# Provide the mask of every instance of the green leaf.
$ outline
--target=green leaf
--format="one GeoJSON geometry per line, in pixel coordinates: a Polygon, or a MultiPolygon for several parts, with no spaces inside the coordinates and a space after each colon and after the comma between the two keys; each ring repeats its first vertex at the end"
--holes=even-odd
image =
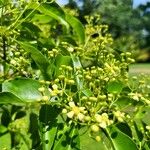
{"type": "Polygon", "coordinates": [[[35,14],[31,21],[33,22],[37,22],[43,24],[49,23],[52,19],[53,18],[51,18],[47,15],[39,14],[35,14]]]}
{"type": "Polygon", "coordinates": [[[60,73],[59,69],[61,66],[62,65],[66,65],[70,66],[71,62],[71,57],[69,56],[58,55],[56,58],[55,65],[56,63],[55,73],[57,77],[60,73]]]}
{"type": "Polygon", "coordinates": [[[149,141],[145,143],[144,146],[144,150],[150,150],[150,142],[149,141]]]}
{"type": "Polygon", "coordinates": [[[120,131],[132,138],[132,132],[130,127],[127,123],[119,122],[121,123],[117,123],[116,126],[120,131]]]}
{"type": "MultiPolygon", "coordinates": [[[[71,55],[72,60],[74,69],[76,70],[78,68],[82,68],[82,66],[80,60],[77,56],[71,55]]],[[[83,80],[81,78],[80,79],[78,75],[75,76],[76,78],[77,87],[79,91],[83,89],[83,80]]]]}
{"type": "Polygon", "coordinates": [[[9,109],[10,108],[2,107],[3,113],[2,111],[1,120],[1,124],[5,126],[5,127],[9,127],[8,126],[12,119],[11,117],[11,113],[9,109]]]}
{"type": "Polygon", "coordinates": [[[115,127],[114,126],[110,126],[112,127],[109,127],[107,131],[109,135],[111,142],[115,150],[138,150],[136,145],[130,137],[125,134],[115,127]]]}
{"type": "Polygon", "coordinates": [[[0,126],[0,134],[2,134],[6,132],[7,132],[7,128],[5,126],[1,125],[0,126]]]}
{"type": "Polygon", "coordinates": [[[141,121],[134,121],[133,124],[134,122],[134,126],[138,140],[141,142],[143,140],[144,136],[142,132],[140,131],[140,127],[143,127],[139,124],[142,124],[141,121]],[[137,122],[139,123],[136,123],[137,122]]]}
{"type": "Polygon", "coordinates": [[[121,96],[123,97],[120,97],[115,101],[114,105],[117,105],[120,109],[127,108],[129,106],[134,105],[134,101],[130,98],[126,96],[121,96]]]}
{"type": "Polygon", "coordinates": [[[35,62],[41,71],[44,78],[48,80],[49,79],[51,78],[52,73],[50,69],[51,69],[51,65],[46,57],[36,48],[31,44],[30,44],[27,42],[18,42],[22,47],[22,48],[28,52],[29,53],[30,53],[32,58],[35,62]]]}
{"type": "Polygon", "coordinates": [[[41,141],[39,133],[39,119],[37,114],[33,113],[30,114],[30,119],[29,132],[31,136],[30,137],[31,141],[32,139],[32,147],[37,147],[37,146],[41,141]]]}
{"type": "Polygon", "coordinates": [[[79,40],[79,42],[83,44],[85,41],[85,30],[81,22],[76,18],[68,14],[66,14],[66,19],[68,22],[70,24],[77,35],[79,40]]]}
{"type": "Polygon", "coordinates": [[[150,106],[146,106],[142,105],[144,106],[139,107],[138,111],[136,112],[135,119],[138,120],[142,120],[145,124],[149,125],[150,123],[150,118],[149,120],[150,112],[150,106]]]}
{"type": "MultiPolygon", "coordinates": [[[[28,31],[28,33],[33,35],[31,36],[35,36],[34,37],[39,35],[39,32],[41,32],[40,28],[32,23],[28,22],[23,22],[21,25],[24,29],[21,30],[25,30],[26,35],[28,31]]],[[[22,36],[21,34],[21,38],[24,38],[22,36]]],[[[27,38],[28,38],[28,37],[27,36],[27,38]]]]}
{"type": "Polygon", "coordinates": [[[0,95],[0,104],[6,104],[11,103],[9,104],[14,104],[19,103],[17,104],[22,103],[23,103],[25,102],[13,94],[9,92],[1,92],[0,95]]]}
{"type": "Polygon", "coordinates": [[[31,79],[15,79],[17,80],[13,80],[8,82],[4,82],[2,85],[2,91],[6,93],[7,92],[13,93],[8,95],[13,99],[11,100],[9,96],[6,100],[8,101],[9,99],[9,101],[20,102],[31,102],[36,101],[42,98],[42,94],[38,91],[38,88],[42,87],[41,86],[39,82],[31,79]],[[10,95],[14,95],[12,96],[10,95]],[[17,97],[19,98],[16,98],[17,97]]]}
{"type": "Polygon", "coordinates": [[[107,88],[108,92],[113,93],[120,93],[122,90],[124,86],[123,83],[115,81],[110,82],[108,83],[107,88]]]}
{"type": "Polygon", "coordinates": [[[41,109],[40,110],[39,119],[41,123],[42,121],[42,123],[47,125],[47,124],[56,122],[57,121],[57,117],[60,112],[60,109],[57,108],[57,106],[47,105],[42,105],[41,109]]]}
{"type": "Polygon", "coordinates": [[[80,142],[78,130],[75,126],[69,127],[69,126],[65,128],[64,131],[63,135],[57,140],[55,144],[53,150],[79,150],[80,148],[80,142]]]}
{"type": "Polygon", "coordinates": [[[45,142],[44,144],[43,142],[43,149],[45,150],[52,149],[53,144],[56,136],[57,130],[57,124],[54,124],[56,125],[49,128],[47,127],[43,128],[45,132],[44,133],[43,135],[42,133],[42,140],[46,141],[45,142]]]}
{"type": "Polygon", "coordinates": [[[38,9],[40,12],[46,15],[48,15],[53,18],[60,22],[61,23],[66,26],[67,30],[69,27],[69,26],[65,19],[65,13],[64,12],[58,4],[54,2],[54,3],[47,4],[45,3],[41,4],[38,9]]]}
{"type": "Polygon", "coordinates": [[[40,110],[39,119],[39,120],[41,124],[41,130],[42,130],[41,134],[41,138],[43,142],[42,147],[43,145],[43,150],[51,149],[53,145],[54,141],[57,131],[57,125],[58,127],[57,120],[58,114],[60,113],[60,109],[59,109],[55,106],[47,105],[43,105],[40,110]]]}
{"type": "Polygon", "coordinates": [[[89,97],[93,95],[93,94],[90,89],[83,89],[82,92],[85,96],[89,97]]]}
{"type": "Polygon", "coordinates": [[[91,137],[89,135],[91,134],[89,130],[88,131],[87,127],[82,127],[79,132],[80,134],[80,149],[83,150],[109,150],[112,148],[108,147],[107,149],[106,143],[107,145],[106,141],[104,141],[102,134],[98,133],[98,134],[102,139],[102,140],[98,142],[99,141],[97,141],[91,137]]]}
{"type": "Polygon", "coordinates": [[[9,150],[11,149],[11,137],[10,133],[9,133],[7,128],[5,127],[6,126],[0,125],[0,150],[8,149],[9,150]]]}

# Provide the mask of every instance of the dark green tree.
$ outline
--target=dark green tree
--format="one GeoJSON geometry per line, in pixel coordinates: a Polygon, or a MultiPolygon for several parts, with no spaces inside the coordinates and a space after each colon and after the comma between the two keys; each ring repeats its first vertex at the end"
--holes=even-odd
{"type": "Polygon", "coordinates": [[[145,45],[146,47],[150,47],[150,43],[149,45],[150,41],[150,2],[146,2],[148,3],[144,5],[140,5],[139,8],[141,12],[142,27],[144,31],[145,45]]]}
{"type": "Polygon", "coordinates": [[[74,8],[78,10],[80,20],[84,23],[86,23],[84,18],[86,15],[90,15],[97,14],[101,16],[100,23],[109,25],[109,30],[113,36],[115,40],[116,45],[115,48],[118,49],[126,50],[131,51],[131,49],[134,49],[138,51],[138,49],[144,49],[149,47],[150,37],[149,35],[150,31],[150,11],[148,11],[150,7],[150,4],[148,3],[145,5],[141,5],[137,8],[133,8],[133,0],[81,0],[77,1],[73,0],[70,0],[67,6],[71,8],[74,8]],[[80,1],[80,6],[78,5],[79,3],[80,1]]]}

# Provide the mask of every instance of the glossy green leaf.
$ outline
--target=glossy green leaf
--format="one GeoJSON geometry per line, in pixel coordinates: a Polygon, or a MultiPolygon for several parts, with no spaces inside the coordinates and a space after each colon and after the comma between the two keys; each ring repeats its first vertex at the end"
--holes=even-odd
{"type": "Polygon", "coordinates": [[[45,141],[45,144],[43,141],[43,147],[42,145],[43,149],[44,150],[51,149],[53,145],[56,135],[57,131],[57,124],[54,124],[56,125],[52,127],[48,127],[48,126],[42,129],[45,131],[42,135],[41,137],[43,138],[41,139],[45,141]]]}
{"type": "MultiPolygon", "coordinates": [[[[39,32],[41,32],[40,28],[32,23],[30,22],[24,22],[21,24],[22,28],[25,28],[21,30],[26,30],[25,33],[26,35],[28,31],[29,35],[30,33],[32,37],[33,35],[34,37],[39,35],[39,32]]],[[[21,34],[21,38],[24,38],[22,36],[21,34]]],[[[29,37],[25,37],[28,39],[29,39],[29,37]]],[[[22,33],[22,32],[21,31],[21,33],[22,33]]]]}
{"type": "Polygon", "coordinates": [[[55,142],[55,146],[54,146],[53,150],[79,150],[80,148],[80,142],[78,130],[75,126],[69,127],[69,126],[65,128],[64,131],[64,132],[60,138],[55,142]]]}
{"type": "MultiPolygon", "coordinates": [[[[11,121],[11,113],[9,109],[10,108],[2,107],[3,113],[2,111],[1,120],[1,124],[6,127],[8,127],[8,126],[11,121]]],[[[15,105],[16,105],[16,104],[15,103],[15,105]]]]}
{"type": "Polygon", "coordinates": [[[1,125],[0,126],[0,150],[9,149],[7,150],[11,149],[11,137],[10,133],[9,133],[7,128],[5,126],[1,125]]]}
{"type": "Polygon", "coordinates": [[[99,141],[97,141],[88,135],[90,135],[90,131],[86,128],[88,127],[82,127],[79,132],[80,134],[80,149],[83,150],[109,150],[112,148],[110,147],[109,147],[105,144],[107,144],[105,140],[104,142],[103,136],[99,133],[96,135],[99,135],[102,139],[102,140],[98,142],[99,141]]]}
{"type": "Polygon", "coordinates": [[[16,104],[17,102],[17,104],[24,103],[24,101],[15,95],[9,92],[1,92],[0,95],[0,104],[10,104],[8,103],[12,104],[16,104]]]}
{"type": "Polygon", "coordinates": [[[119,122],[121,123],[117,123],[116,126],[119,130],[127,135],[131,138],[132,138],[132,132],[130,127],[127,123],[119,122]]]}
{"type": "Polygon", "coordinates": [[[29,102],[36,101],[42,98],[42,94],[38,91],[38,88],[42,87],[41,86],[39,82],[31,79],[15,79],[17,80],[7,81],[9,82],[4,82],[2,86],[2,91],[5,92],[9,92],[14,94],[15,96],[13,99],[15,102],[20,102],[24,101],[25,102],[29,102]],[[16,95],[19,98],[17,99],[16,99],[16,95]]]}
{"type": "Polygon", "coordinates": [[[37,22],[43,24],[49,23],[52,19],[47,15],[39,14],[35,14],[31,21],[33,22],[37,22]]]}
{"type": "Polygon", "coordinates": [[[85,96],[89,97],[93,95],[93,94],[90,89],[83,89],[82,92],[85,96]]]}
{"type": "Polygon", "coordinates": [[[68,14],[66,14],[66,19],[69,23],[71,27],[72,26],[73,29],[77,35],[79,40],[79,42],[83,44],[85,41],[85,30],[81,22],[76,18],[68,14]]]}
{"type": "Polygon", "coordinates": [[[30,136],[31,134],[30,138],[32,141],[32,147],[37,147],[37,146],[40,142],[41,141],[39,133],[39,120],[38,115],[32,112],[30,115],[30,120],[29,118],[30,122],[29,129],[30,136]]]}
{"type": "Polygon", "coordinates": [[[40,110],[39,119],[41,123],[42,121],[42,123],[47,125],[48,124],[52,122],[53,122],[53,123],[57,121],[57,117],[60,112],[60,109],[57,108],[57,106],[47,105],[42,105],[41,109],[40,110]]]}
{"type": "Polygon", "coordinates": [[[145,124],[149,125],[150,123],[150,118],[149,120],[150,112],[150,106],[143,106],[139,107],[139,108],[137,112],[136,111],[135,119],[138,120],[142,120],[145,124]]]}
{"type": "Polygon", "coordinates": [[[115,81],[110,82],[108,83],[107,88],[108,92],[113,93],[120,93],[122,90],[124,86],[123,83],[115,81]]]}
{"type": "Polygon", "coordinates": [[[22,47],[22,48],[28,52],[29,53],[30,53],[32,58],[35,62],[41,71],[43,76],[44,76],[45,79],[50,79],[52,74],[51,69],[50,71],[52,64],[51,66],[48,60],[38,49],[31,44],[26,42],[18,42],[22,47]]]}
{"type": "Polygon", "coordinates": [[[67,30],[69,27],[69,26],[65,19],[65,14],[63,10],[61,8],[57,3],[54,2],[49,4],[44,3],[39,6],[38,10],[42,13],[46,15],[48,15],[53,18],[57,20],[61,23],[66,26],[67,30]]]}
{"type": "Polygon", "coordinates": [[[58,127],[57,121],[57,117],[60,112],[60,110],[55,106],[47,105],[43,105],[40,110],[39,119],[39,120],[41,123],[41,128],[42,132],[41,133],[41,137],[42,141],[44,141],[42,145],[43,149],[44,150],[51,149],[53,145],[54,141],[57,131],[57,125],[58,127]]]}
{"type": "Polygon", "coordinates": [[[60,70],[58,69],[62,66],[60,65],[66,65],[70,66],[71,62],[71,57],[69,56],[58,55],[56,58],[55,65],[56,63],[55,73],[56,77],[60,74],[61,74],[60,70]]]}
{"type": "Polygon", "coordinates": [[[0,126],[0,134],[2,134],[6,132],[7,132],[7,128],[5,126],[1,125],[0,126]]]}
{"type": "Polygon", "coordinates": [[[150,142],[149,141],[145,143],[144,146],[144,150],[150,150],[150,142]]]}
{"type": "Polygon", "coordinates": [[[119,97],[115,102],[114,105],[116,105],[120,108],[122,109],[135,104],[132,104],[135,102],[130,98],[126,96],[121,96],[123,97],[119,97]]]}
{"type": "Polygon", "coordinates": [[[132,139],[128,136],[115,127],[113,126],[109,128],[108,129],[108,133],[112,144],[115,150],[138,150],[136,145],[132,139]]]}
{"type": "MultiPolygon", "coordinates": [[[[71,55],[72,60],[74,69],[76,70],[78,68],[82,68],[82,66],[80,60],[77,56],[71,55]]],[[[79,91],[83,89],[83,80],[81,78],[80,79],[78,75],[75,76],[76,78],[77,87],[79,91]]]]}
{"type": "Polygon", "coordinates": [[[135,121],[133,122],[136,133],[137,137],[140,142],[142,141],[144,136],[143,135],[141,131],[140,132],[140,128],[143,127],[139,124],[142,124],[141,121],[135,121]]]}

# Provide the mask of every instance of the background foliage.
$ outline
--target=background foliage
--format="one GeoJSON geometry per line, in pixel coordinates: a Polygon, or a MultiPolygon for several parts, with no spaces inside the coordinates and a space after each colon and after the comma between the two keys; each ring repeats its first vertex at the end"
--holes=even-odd
{"type": "Polygon", "coordinates": [[[150,54],[150,47],[149,42],[150,32],[149,28],[150,16],[149,18],[150,13],[149,9],[150,7],[150,3],[148,2],[144,5],[142,4],[136,8],[133,7],[133,1],[131,0],[123,1],[117,0],[111,1],[113,0],[102,0],[104,1],[96,0],[78,0],[80,1],[69,0],[68,5],[67,3],[66,7],[72,8],[77,10],[79,16],[78,17],[84,24],[85,22],[84,16],[89,15],[97,14],[101,15],[100,24],[108,24],[109,26],[109,30],[115,40],[114,43],[114,48],[117,50],[130,51],[134,51],[135,55],[135,59],[140,62],[145,62],[145,61],[149,62],[150,54]]]}

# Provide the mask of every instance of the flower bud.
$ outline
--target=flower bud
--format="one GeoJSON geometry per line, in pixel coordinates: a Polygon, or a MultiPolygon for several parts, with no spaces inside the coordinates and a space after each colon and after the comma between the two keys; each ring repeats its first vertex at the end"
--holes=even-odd
{"type": "Polygon", "coordinates": [[[48,101],[49,99],[49,97],[48,96],[44,96],[41,98],[45,101],[48,101]]]}
{"type": "Polygon", "coordinates": [[[98,132],[99,131],[99,127],[97,125],[93,125],[92,124],[91,129],[93,132],[98,132]]]}
{"type": "Polygon", "coordinates": [[[97,98],[95,97],[89,97],[89,100],[92,101],[96,102],[97,100],[97,98]]]}
{"type": "Polygon", "coordinates": [[[67,112],[67,109],[63,109],[62,112],[64,114],[68,113],[67,112]]]}
{"type": "Polygon", "coordinates": [[[38,91],[43,92],[45,91],[45,88],[44,87],[40,87],[38,90],[38,91]]]}
{"type": "Polygon", "coordinates": [[[100,136],[96,136],[95,139],[97,142],[101,141],[101,137],[100,136]]]}

